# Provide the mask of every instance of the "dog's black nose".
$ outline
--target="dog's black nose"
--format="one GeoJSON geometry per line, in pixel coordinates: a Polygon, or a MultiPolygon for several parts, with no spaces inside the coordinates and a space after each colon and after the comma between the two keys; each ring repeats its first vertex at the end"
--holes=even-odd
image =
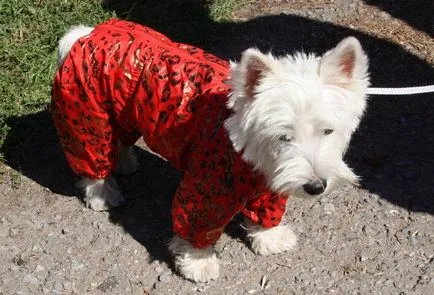
{"type": "Polygon", "coordinates": [[[304,191],[310,195],[318,195],[324,192],[324,191],[327,186],[327,181],[325,180],[320,180],[322,181],[316,180],[303,185],[303,187],[304,191]]]}

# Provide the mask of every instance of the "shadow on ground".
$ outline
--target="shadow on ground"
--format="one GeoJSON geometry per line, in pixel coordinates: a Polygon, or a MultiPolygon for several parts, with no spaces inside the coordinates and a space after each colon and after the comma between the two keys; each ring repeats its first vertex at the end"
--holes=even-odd
{"type": "MultiPolygon", "coordinates": [[[[360,40],[370,59],[372,82],[375,86],[386,86],[421,85],[433,82],[434,72],[432,67],[396,45],[353,30],[296,16],[280,15],[261,17],[242,23],[214,23],[208,18],[209,12],[203,1],[106,1],[107,9],[115,10],[117,15],[152,27],[163,32],[175,40],[197,45],[223,58],[239,59],[241,51],[251,46],[280,55],[298,50],[323,52],[348,35],[356,36],[360,40]]],[[[371,96],[368,111],[352,141],[347,157],[350,164],[363,179],[362,185],[370,191],[393,203],[411,210],[434,214],[434,199],[432,195],[434,188],[434,111],[434,96],[427,95],[396,97],[371,96]]],[[[131,178],[120,178],[121,185],[127,195],[128,203],[123,207],[111,211],[111,220],[119,224],[148,250],[153,259],[167,261],[166,243],[171,235],[170,203],[180,176],[169,164],[140,150],[139,156],[143,169],[131,178]]],[[[71,174],[60,151],[48,111],[32,115],[10,119],[9,124],[12,128],[2,149],[8,164],[36,182],[58,194],[69,196],[76,192],[70,182],[71,174]]],[[[231,228],[230,233],[239,234],[237,229],[231,228]]]]}
{"type": "Polygon", "coordinates": [[[171,203],[172,197],[180,180],[181,175],[166,161],[147,152],[139,148],[135,149],[139,155],[140,167],[145,167],[132,176],[117,176],[122,190],[125,194],[127,201],[124,206],[110,210],[110,220],[115,223],[120,225],[136,240],[140,243],[145,246],[152,259],[169,262],[167,249],[167,245],[170,239],[173,235],[171,221],[171,203]]]}
{"type": "Polygon", "coordinates": [[[75,177],[67,164],[59,145],[55,129],[52,123],[50,114],[47,110],[36,113],[19,117],[9,117],[6,122],[11,128],[0,151],[3,153],[7,164],[16,170],[44,187],[48,188],[54,193],[66,196],[73,196],[77,194],[73,184],[75,177]]]}
{"type": "Polygon", "coordinates": [[[428,34],[432,37],[434,36],[434,27],[433,16],[434,5],[433,1],[429,0],[393,0],[395,1],[387,0],[365,0],[364,2],[369,5],[376,6],[396,18],[402,19],[413,27],[428,34]]]}

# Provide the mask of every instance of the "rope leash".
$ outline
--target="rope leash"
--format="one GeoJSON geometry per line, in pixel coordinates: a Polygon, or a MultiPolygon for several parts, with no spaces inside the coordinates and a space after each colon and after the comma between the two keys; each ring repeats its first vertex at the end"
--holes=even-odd
{"type": "Polygon", "coordinates": [[[367,90],[367,94],[376,95],[408,95],[425,93],[429,93],[434,92],[434,85],[428,85],[426,86],[413,87],[391,88],[379,88],[369,87],[367,90]]]}

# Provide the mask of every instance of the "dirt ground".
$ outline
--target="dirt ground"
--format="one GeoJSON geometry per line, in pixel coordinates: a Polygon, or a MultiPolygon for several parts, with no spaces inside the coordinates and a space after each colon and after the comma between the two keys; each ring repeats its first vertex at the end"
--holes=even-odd
{"type": "MultiPolygon", "coordinates": [[[[118,178],[129,202],[125,206],[103,213],[85,209],[72,184],[72,177],[59,148],[47,111],[16,119],[6,143],[6,164],[0,167],[0,294],[301,294],[434,294],[434,114],[434,94],[407,97],[371,96],[367,114],[352,142],[346,159],[362,178],[362,188],[344,187],[320,199],[293,199],[288,202],[286,220],[292,225],[299,241],[296,251],[267,257],[255,256],[244,243],[245,237],[237,219],[232,223],[216,246],[221,263],[221,274],[219,280],[206,284],[197,284],[184,280],[174,270],[165,245],[171,236],[170,203],[180,175],[163,160],[149,154],[138,146],[137,150],[142,167],[136,175],[118,178]]],[[[195,43],[224,58],[238,58],[243,49],[253,46],[279,54],[299,50],[323,52],[345,36],[352,35],[358,37],[369,56],[373,86],[405,86],[433,84],[434,22],[432,1],[400,1],[350,0],[294,1],[274,0],[270,1],[252,1],[233,12],[233,21],[214,23],[204,18],[207,32],[195,43]]],[[[146,15],[130,8],[113,7],[122,16],[122,9],[128,9],[130,19],[146,24],[146,15]]],[[[179,32],[157,27],[164,32],[181,40],[179,32]]]]}

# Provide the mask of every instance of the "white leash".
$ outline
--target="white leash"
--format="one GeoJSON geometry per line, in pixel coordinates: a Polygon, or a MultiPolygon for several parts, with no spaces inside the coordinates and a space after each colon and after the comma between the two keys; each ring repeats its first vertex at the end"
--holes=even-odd
{"type": "Polygon", "coordinates": [[[367,94],[376,95],[409,95],[414,94],[429,93],[434,92],[434,85],[428,85],[426,86],[413,87],[393,88],[379,88],[369,87],[367,90],[367,94]]]}

